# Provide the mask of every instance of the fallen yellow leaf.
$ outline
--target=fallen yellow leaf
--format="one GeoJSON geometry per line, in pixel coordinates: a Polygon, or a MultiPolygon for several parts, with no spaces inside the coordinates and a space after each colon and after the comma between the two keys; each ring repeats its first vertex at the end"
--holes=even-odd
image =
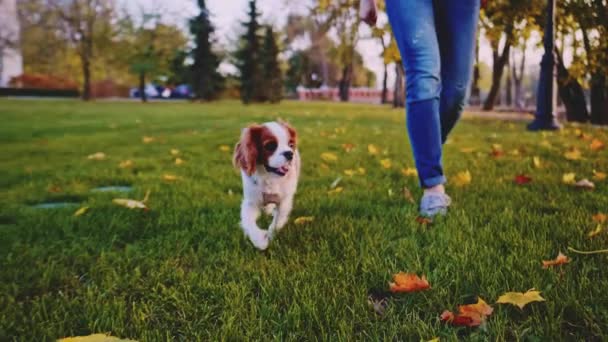
{"type": "Polygon", "coordinates": [[[142,137],[142,141],[144,144],[148,144],[156,140],[154,139],[156,138],[149,136],[144,136],[142,137]]]}
{"type": "Polygon", "coordinates": [[[356,173],[356,171],[351,169],[346,169],[345,171],[344,169],[344,174],[351,177],[355,175],[356,173]]]}
{"type": "Polygon", "coordinates": [[[533,164],[535,168],[540,168],[542,167],[540,158],[538,156],[534,156],[533,159],[533,164]]]}
{"type": "Polygon", "coordinates": [[[358,173],[362,175],[366,174],[366,172],[365,168],[359,167],[358,169],[358,173]]]}
{"type": "Polygon", "coordinates": [[[460,152],[465,153],[471,153],[475,151],[477,149],[470,147],[464,147],[466,148],[462,148],[461,147],[460,152]]]}
{"type": "Polygon", "coordinates": [[[221,145],[220,147],[219,145],[219,150],[223,152],[230,152],[231,149],[230,146],[226,145],[221,145]]]}
{"type": "Polygon", "coordinates": [[[575,183],[575,178],[576,174],[574,173],[565,173],[564,175],[563,173],[562,179],[563,183],[567,184],[571,184],[575,183]]]}
{"type": "Polygon", "coordinates": [[[551,143],[547,140],[543,140],[541,143],[541,146],[548,148],[552,148],[553,147],[551,143]]]}
{"type": "Polygon", "coordinates": [[[408,167],[401,170],[401,172],[406,176],[418,177],[418,173],[416,169],[414,168],[410,168],[408,167]]]}
{"type": "Polygon", "coordinates": [[[186,162],[182,159],[178,157],[178,158],[175,159],[175,165],[181,165],[185,163],[186,162]]]}
{"type": "Polygon", "coordinates": [[[80,208],[75,212],[74,212],[73,216],[77,217],[82,215],[86,213],[87,212],[89,208],[88,206],[85,206],[80,208]]]}
{"type": "Polygon", "coordinates": [[[522,310],[528,303],[534,302],[545,301],[545,299],[540,296],[540,291],[532,289],[525,293],[517,292],[508,292],[502,295],[498,298],[497,303],[506,304],[511,304],[517,306],[522,310]]]}
{"type": "Polygon", "coordinates": [[[180,150],[178,149],[172,149],[171,148],[170,153],[175,156],[180,154],[180,150]]]}
{"type": "Polygon", "coordinates": [[[68,337],[59,339],[58,342],[136,342],[135,340],[123,339],[116,337],[104,334],[91,334],[93,335],[84,336],[68,337]]]}
{"type": "Polygon", "coordinates": [[[588,233],[588,237],[592,238],[601,233],[604,229],[601,224],[598,224],[596,228],[588,233]]]}
{"type": "Polygon", "coordinates": [[[466,171],[460,172],[455,175],[457,176],[454,176],[453,181],[456,186],[463,186],[467,185],[471,183],[472,177],[469,171],[467,169],[466,171]]]}
{"type": "Polygon", "coordinates": [[[321,154],[321,159],[327,162],[333,162],[338,160],[338,157],[333,153],[329,152],[325,152],[321,154]]]}
{"type": "Polygon", "coordinates": [[[180,178],[179,177],[175,175],[166,173],[162,175],[162,179],[165,181],[170,181],[168,182],[176,181],[180,178]]]}
{"type": "Polygon", "coordinates": [[[86,157],[90,160],[102,160],[106,159],[106,154],[102,152],[97,152],[92,154],[91,154],[86,157]]]}
{"type": "Polygon", "coordinates": [[[294,220],[294,223],[298,225],[308,223],[313,222],[314,218],[313,216],[301,216],[303,217],[299,217],[294,220]]]}
{"type": "Polygon", "coordinates": [[[598,172],[600,171],[593,170],[593,179],[597,181],[601,181],[606,179],[607,178],[607,174],[603,172],[598,172]]]}
{"type": "Polygon", "coordinates": [[[330,195],[332,195],[340,193],[343,191],[343,187],[336,187],[336,188],[329,190],[328,193],[330,195]]]}
{"type": "Polygon", "coordinates": [[[130,168],[134,166],[134,164],[132,160],[124,160],[119,163],[119,168],[130,168]]]}
{"type": "Polygon", "coordinates": [[[377,155],[379,153],[379,149],[374,145],[373,144],[369,144],[368,147],[368,151],[370,155],[377,155]]]}
{"type": "Polygon", "coordinates": [[[383,159],[380,161],[380,165],[381,164],[383,168],[387,169],[391,167],[392,164],[390,159],[383,159]]]}
{"type": "Polygon", "coordinates": [[[564,157],[569,160],[580,160],[582,156],[580,151],[578,149],[574,148],[569,150],[564,153],[564,157]]]}

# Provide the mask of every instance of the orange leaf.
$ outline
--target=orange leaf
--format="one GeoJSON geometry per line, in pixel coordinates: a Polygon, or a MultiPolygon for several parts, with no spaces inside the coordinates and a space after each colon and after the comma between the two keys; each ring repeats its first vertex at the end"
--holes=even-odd
{"type": "Polygon", "coordinates": [[[355,146],[354,144],[350,143],[345,143],[341,145],[343,146],[342,147],[347,153],[352,151],[352,150],[355,146]]]}
{"type": "Polygon", "coordinates": [[[514,180],[516,184],[521,185],[529,183],[532,181],[532,178],[524,174],[519,174],[521,175],[517,175],[514,180]]]}
{"type": "Polygon", "coordinates": [[[415,219],[417,220],[415,221],[422,225],[427,225],[432,224],[432,219],[427,217],[419,216],[415,219]]]}
{"type": "Polygon", "coordinates": [[[442,321],[447,321],[453,325],[466,326],[472,327],[481,325],[493,311],[493,308],[486,303],[483,299],[479,298],[476,304],[463,305],[459,306],[459,312],[457,315],[447,310],[442,313],[440,317],[442,321]]]}
{"type": "Polygon", "coordinates": [[[415,274],[399,272],[393,276],[394,283],[392,282],[389,283],[390,287],[390,291],[394,293],[401,292],[413,292],[425,290],[430,288],[430,285],[427,280],[425,276],[419,277],[415,274]]]}
{"type": "Polygon", "coordinates": [[[569,263],[570,259],[565,255],[563,253],[559,252],[557,257],[553,260],[544,260],[542,261],[543,267],[545,269],[550,267],[569,263]]]}
{"type": "Polygon", "coordinates": [[[591,150],[596,151],[598,151],[604,148],[605,146],[605,145],[601,140],[597,139],[593,139],[589,146],[591,150]]]}
{"type": "Polygon", "coordinates": [[[600,223],[604,223],[608,221],[608,215],[601,213],[599,213],[592,216],[593,221],[602,224],[600,223]]]}

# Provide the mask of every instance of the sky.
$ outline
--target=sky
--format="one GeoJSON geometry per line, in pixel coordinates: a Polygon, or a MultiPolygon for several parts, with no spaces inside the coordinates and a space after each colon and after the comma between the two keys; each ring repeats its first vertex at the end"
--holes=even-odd
{"type": "MultiPolygon", "coordinates": [[[[249,0],[207,0],[206,4],[212,16],[212,21],[216,28],[216,37],[223,48],[230,50],[236,38],[242,31],[241,22],[245,21],[249,0]]],[[[143,9],[160,9],[163,14],[163,20],[178,25],[187,31],[187,19],[197,14],[196,0],[173,0],[169,2],[158,0],[119,0],[119,3],[133,13],[141,13],[143,9]]],[[[280,28],[284,24],[289,11],[305,11],[307,0],[258,0],[258,10],[262,13],[261,22],[273,24],[276,28],[280,28]]],[[[365,65],[376,73],[377,87],[381,86],[383,66],[380,55],[382,50],[379,43],[371,39],[360,39],[357,49],[363,57],[365,65]]],[[[526,67],[530,68],[538,65],[542,56],[542,50],[538,49],[535,43],[541,39],[536,34],[535,41],[531,42],[530,47],[527,51],[526,67]]],[[[492,53],[487,41],[482,40],[480,47],[480,60],[492,66],[492,53]]],[[[370,30],[366,25],[362,25],[360,31],[360,37],[370,37],[370,30]]],[[[234,70],[230,65],[225,64],[221,66],[223,71],[230,72],[234,70]]],[[[389,85],[393,83],[393,68],[389,68],[389,85]]],[[[386,21],[386,17],[379,17],[379,25],[386,21]]]]}

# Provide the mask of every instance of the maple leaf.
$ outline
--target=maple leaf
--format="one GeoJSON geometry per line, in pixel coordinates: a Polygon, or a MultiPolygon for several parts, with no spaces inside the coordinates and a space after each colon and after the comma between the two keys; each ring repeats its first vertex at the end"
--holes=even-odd
{"type": "Polygon", "coordinates": [[[594,151],[598,151],[604,148],[605,146],[605,145],[601,140],[597,139],[593,139],[589,146],[590,149],[594,151]]]}
{"type": "Polygon", "coordinates": [[[598,213],[594,215],[593,214],[592,219],[593,221],[601,224],[607,222],[608,220],[608,215],[602,213],[598,213]]]}
{"type": "Polygon", "coordinates": [[[178,157],[178,158],[175,159],[175,165],[181,165],[185,163],[186,162],[182,159],[178,157]]]}
{"type": "Polygon", "coordinates": [[[580,151],[578,149],[574,148],[572,148],[564,153],[564,157],[569,160],[580,160],[582,156],[580,151]]]}
{"type": "Polygon", "coordinates": [[[535,168],[541,168],[542,166],[540,158],[538,156],[534,156],[533,159],[533,164],[535,168]]]}
{"type": "Polygon", "coordinates": [[[430,285],[427,280],[425,276],[419,277],[416,274],[399,272],[393,276],[393,282],[389,282],[390,292],[396,293],[405,292],[405,293],[421,291],[429,289],[430,285]]]}
{"type": "Polygon", "coordinates": [[[368,153],[371,155],[377,155],[379,153],[379,149],[374,145],[373,144],[369,144],[368,147],[368,153]]]}
{"type": "Polygon", "coordinates": [[[90,160],[102,160],[106,159],[106,154],[102,152],[97,152],[92,154],[91,154],[86,157],[90,160]]]}
{"type": "Polygon", "coordinates": [[[355,175],[356,173],[356,171],[351,169],[346,169],[345,171],[344,169],[344,174],[351,177],[355,175]]]}
{"type": "Polygon", "coordinates": [[[556,266],[569,263],[570,259],[565,255],[563,253],[559,252],[557,257],[553,260],[543,260],[542,263],[544,269],[548,268],[552,266],[556,266]]]}
{"type": "Polygon", "coordinates": [[[325,152],[321,154],[321,159],[327,162],[333,162],[338,160],[338,157],[333,153],[327,152],[325,152]]]}
{"type": "Polygon", "coordinates": [[[380,165],[381,164],[383,168],[388,169],[390,168],[392,164],[390,159],[383,159],[380,161],[380,165]]]}
{"type": "Polygon", "coordinates": [[[468,170],[465,171],[457,173],[455,177],[453,179],[454,184],[457,186],[463,186],[467,185],[471,183],[472,176],[468,170]]]}
{"type": "Polygon", "coordinates": [[[595,184],[590,181],[587,179],[582,179],[575,183],[574,184],[575,187],[586,190],[592,190],[595,188],[595,184]]]}
{"type": "Polygon", "coordinates": [[[532,180],[532,178],[531,177],[524,174],[520,174],[515,177],[514,182],[519,185],[523,185],[531,182],[532,180]]]}
{"type": "Polygon", "coordinates": [[[518,292],[509,292],[505,293],[498,298],[497,303],[506,304],[510,304],[515,305],[522,309],[528,304],[532,302],[545,301],[545,299],[540,296],[540,291],[532,289],[524,293],[518,292]]]}
{"type": "Polygon", "coordinates": [[[118,166],[120,168],[130,168],[134,166],[134,164],[132,160],[123,160],[125,161],[121,161],[118,166]]]}
{"type": "Polygon", "coordinates": [[[601,224],[598,224],[596,228],[588,233],[587,236],[590,238],[594,237],[600,234],[604,229],[601,224]]]}
{"type": "Polygon", "coordinates": [[[401,172],[406,176],[418,177],[418,173],[416,169],[415,168],[411,168],[407,167],[401,170],[401,172]]]}
{"type": "Polygon", "coordinates": [[[459,313],[455,314],[450,311],[446,310],[441,314],[440,319],[453,325],[475,327],[473,326],[478,326],[485,322],[488,316],[492,314],[493,308],[480,298],[478,298],[478,302],[475,304],[463,305],[459,306],[459,313]]]}
{"type": "Polygon", "coordinates": [[[307,223],[313,222],[314,218],[313,216],[301,216],[303,217],[299,217],[294,220],[294,224],[299,225],[307,223]]]}
{"type": "Polygon", "coordinates": [[[155,141],[156,139],[156,138],[149,136],[144,136],[142,137],[142,141],[144,144],[148,144],[155,141]]]}
{"type": "Polygon", "coordinates": [[[85,206],[80,208],[74,212],[73,216],[76,217],[80,216],[84,214],[88,211],[89,207],[87,206],[85,206]]]}
{"type": "Polygon", "coordinates": [[[575,178],[576,174],[574,173],[564,173],[562,177],[562,182],[566,184],[571,184],[575,183],[575,178]]]}
{"type": "Polygon", "coordinates": [[[328,194],[331,195],[337,194],[342,192],[343,191],[343,187],[337,187],[333,189],[328,191],[328,194]]]}
{"type": "Polygon", "coordinates": [[[176,156],[180,154],[180,150],[178,149],[171,149],[170,151],[171,155],[176,156]]]}
{"type": "Polygon", "coordinates": [[[601,181],[606,179],[607,178],[607,174],[603,172],[598,172],[600,171],[593,170],[593,179],[597,181],[601,181]]]}

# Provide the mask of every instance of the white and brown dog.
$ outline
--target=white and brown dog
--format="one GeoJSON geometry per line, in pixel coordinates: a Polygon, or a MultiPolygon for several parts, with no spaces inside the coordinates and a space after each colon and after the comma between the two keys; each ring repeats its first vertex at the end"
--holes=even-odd
{"type": "Polygon", "coordinates": [[[234,155],[234,166],[240,169],[242,177],[244,198],[241,206],[241,225],[244,232],[256,248],[265,250],[276,232],[280,230],[287,222],[292,207],[300,170],[300,158],[297,148],[297,135],[295,130],[284,122],[269,122],[261,125],[253,125],[243,129],[240,140],[236,145],[234,155]],[[267,231],[259,228],[257,222],[262,209],[268,214],[272,214],[273,218],[267,231]]]}

